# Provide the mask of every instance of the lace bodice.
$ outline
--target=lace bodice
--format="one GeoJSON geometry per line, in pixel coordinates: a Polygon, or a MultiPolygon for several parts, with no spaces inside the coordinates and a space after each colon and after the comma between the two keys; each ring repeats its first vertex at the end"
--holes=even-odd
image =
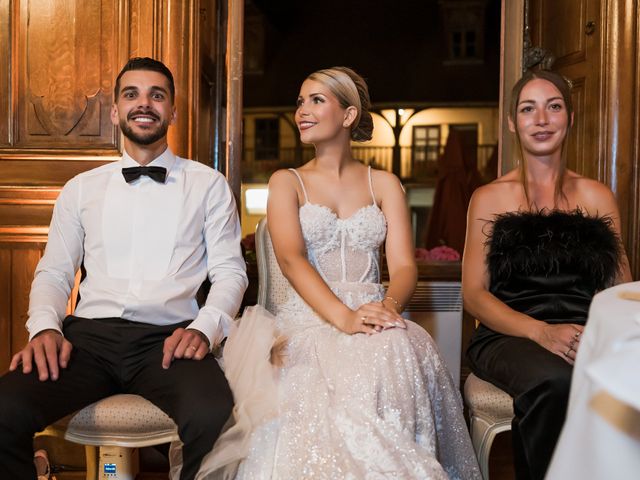
{"type": "Polygon", "coordinates": [[[302,180],[299,176],[306,202],[300,207],[299,216],[308,256],[310,262],[326,282],[380,283],[379,249],[386,236],[386,220],[383,213],[377,205],[372,192],[373,203],[362,207],[347,218],[339,218],[337,214],[327,207],[309,202],[302,180]]]}
{"type": "Polygon", "coordinates": [[[378,283],[380,278],[379,259],[379,249],[386,236],[386,220],[381,210],[374,204],[363,207],[346,219],[341,219],[327,207],[306,202],[300,209],[300,221],[309,260],[327,282],[341,282],[378,283]]]}

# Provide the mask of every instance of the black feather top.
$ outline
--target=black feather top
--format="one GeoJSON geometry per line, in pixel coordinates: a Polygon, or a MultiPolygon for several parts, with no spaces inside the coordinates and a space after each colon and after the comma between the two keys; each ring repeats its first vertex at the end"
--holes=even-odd
{"type": "MultiPolygon", "coordinates": [[[[544,210],[529,212],[511,212],[498,215],[487,224],[487,265],[490,278],[489,290],[508,306],[533,318],[551,323],[568,323],[585,324],[588,316],[589,307],[594,294],[613,284],[619,271],[622,257],[622,246],[613,228],[612,218],[605,216],[589,216],[577,209],[573,211],[544,210]]],[[[486,345],[502,335],[480,323],[470,342],[469,351],[479,354],[486,345]]]]}
{"type": "Polygon", "coordinates": [[[568,273],[575,274],[597,291],[613,285],[620,268],[622,248],[620,240],[613,229],[613,220],[607,216],[589,216],[577,209],[573,211],[544,210],[529,212],[510,212],[499,215],[491,222],[492,228],[487,240],[488,250],[487,265],[492,285],[508,282],[515,276],[542,276],[547,278],[568,273]]]}

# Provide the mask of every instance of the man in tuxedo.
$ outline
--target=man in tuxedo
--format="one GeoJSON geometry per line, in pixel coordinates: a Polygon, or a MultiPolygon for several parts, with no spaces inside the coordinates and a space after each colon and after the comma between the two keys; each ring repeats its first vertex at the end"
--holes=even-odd
{"type": "Polygon", "coordinates": [[[211,351],[226,337],[227,328],[238,310],[248,281],[240,248],[240,228],[234,197],[223,175],[204,165],[175,156],[167,146],[167,130],[176,121],[175,88],[172,74],[163,63],[149,58],[132,58],[116,78],[111,120],[124,134],[124,149],[121,160],[93,169],[71,179],[63,188],[54,208],[46,250],[37,268],[31,290],[28,322],[29,343],[13,357],[9,372],[0,379],[0,479],[35,479],[32,443],[34,433],[70,413],[107,396],[119,393],[139,394],[166,412],[176,423],[184,446],[181,479],[194,479],[202,458],[212,447],[230,413],[234,401],[226,380],[211,351]],[[80,299],[73,315],[64,316],[76,273],[82,264],[87,273],[80,286],[80,299]],[[199,308],[195,294],[207,277],[212,284],[204,305],[199,308]]]}

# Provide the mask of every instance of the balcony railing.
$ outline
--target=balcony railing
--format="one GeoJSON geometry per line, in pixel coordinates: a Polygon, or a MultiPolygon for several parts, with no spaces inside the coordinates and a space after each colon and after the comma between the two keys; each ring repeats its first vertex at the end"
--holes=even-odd
{"type": "MultiPolygon", "coordinates": [[[[256,158],[256,151],[252,149],[244,149],[242,163],[243,181],[248,182],[266,182],[271,174],[279,168],[295,168],[312,159],[315,153],[313,147],[289,148],[280,148],[276,158],[256,158]]],[[[432,147],[420,147],[410,146],[400,148],[401,168],[401,176],[403,180],[415,182],[432,182],[436,180],[438,175],[438,168],[437,157],[443,153],[444,146],[439,147],[435,153],[432,147]]],[[[377,168],[392,171],[393,147],[359,146],[352,146],[354,157],[377,168]]],[[[496,145],[477,145],[477,167],[480,171],[484,170],[496,145]]]]}

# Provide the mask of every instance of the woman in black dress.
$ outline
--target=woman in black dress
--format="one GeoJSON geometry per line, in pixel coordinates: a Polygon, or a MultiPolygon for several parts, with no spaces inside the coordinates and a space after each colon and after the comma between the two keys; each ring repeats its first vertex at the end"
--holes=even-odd
{"type": "Polygon", "coordinates": [[[515,134],[522,154],[519,166],[495,181],[476,190],[469,205],[466,243],[463,261],[463,287],[464,307],[481,322],[467,351],[471,368],[477,376],[496,385],[514,397],[514,417],[512,429],[517,479],[543,479],[565,418],[572,370],[591,299],[596,292],[616,283],[631,281],[628,262],[620,241],[620,220],[615,198],[607,186],[566,169],[566,145],[573,121],[570,84],[563,76],[547,71],[528,72],[513,88],[508,128],[515,134]]]}

